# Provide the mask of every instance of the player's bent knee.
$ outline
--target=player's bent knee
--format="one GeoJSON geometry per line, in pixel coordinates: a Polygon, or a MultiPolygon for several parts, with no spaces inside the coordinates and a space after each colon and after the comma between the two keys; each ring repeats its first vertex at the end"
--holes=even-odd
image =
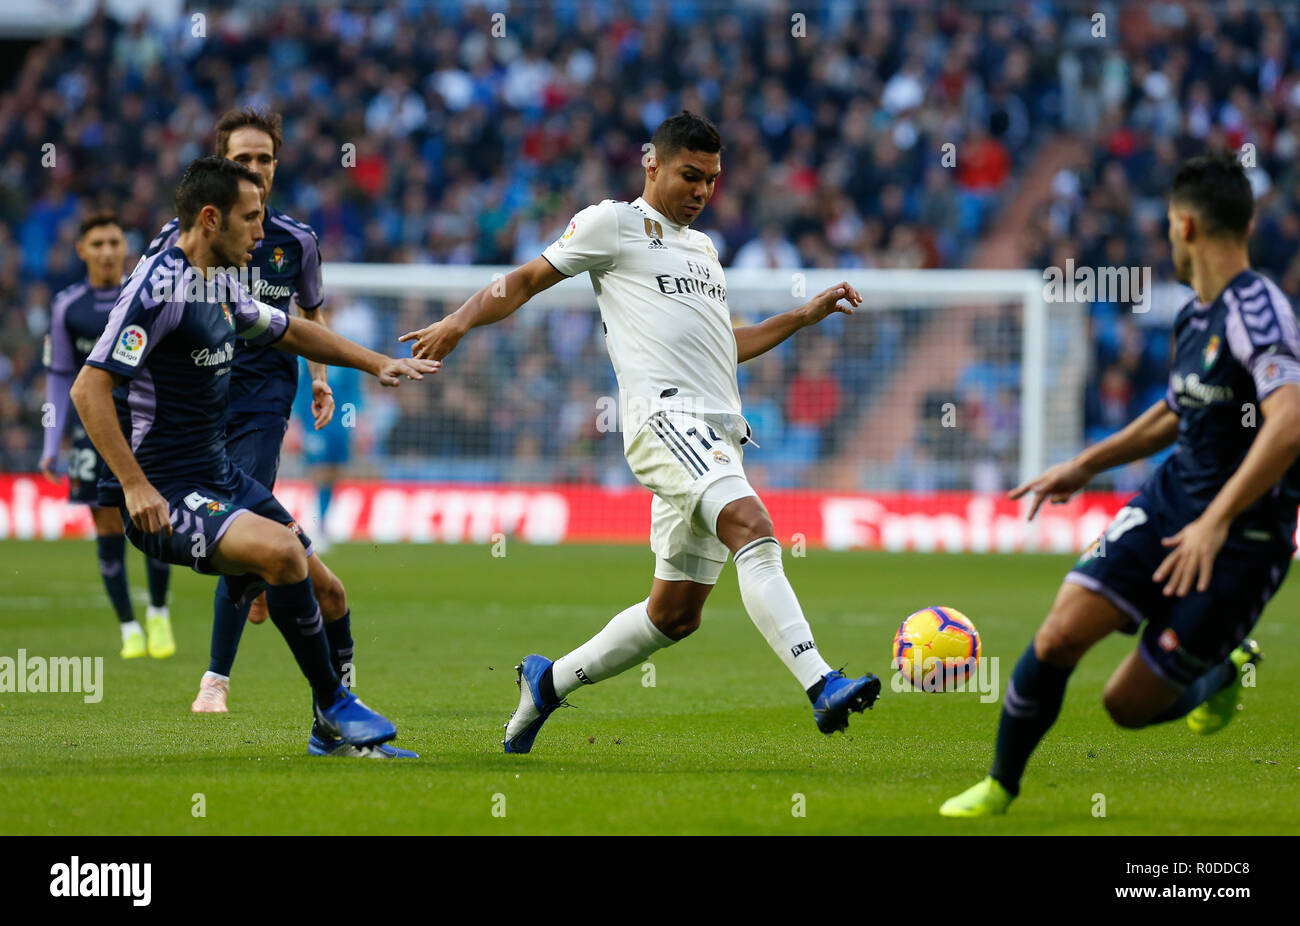
{"type": "Polygon", "coordinates": [[[309,572],[307,558],[300,544],[293,535],[286,532],[286,536],[282,539],[277,538],[271,545],[263,568],[262,577],[272,585],[285,585],[298,583],[307,577],[309,572]]]}
{"type": "Polygon", "coordinates": [[[657,600],[653,595],[647,603],[647,615],[656,629],[673,641],[681,640],[695,631],[701,625],[702,609],[687,601],[657,600]]]}
{"type": "Polygon", "coordinates": [[[1078,663],[1086,651],[1086,645],[1071,632],[1067,621],[1053,613],[1043,624],[1034,637],[1034,649],[1039,660],[1055,666],[1070,667],[1078,663]]]}
{"type": "Polygon", "coordinates": [[[1103,694],[1103,704],[1110,717],[1118,726],[1128,729],[1139,729],[1146,726],[1151,718],[1150,712],[1143,706],[1134,704],[1131,699],[1118,692],[1108,688],[1103,694]]]}
{"type": "Polygon", "coordinates": [[[675,641],[683,639],[697,630],[701,624],[702,616],[700,611],[682,610],[672,612],[663,620],[654,622],[660,631],[666,636],[675,641]]]}
{"type": "Polygon", "coordinates": [[[717,534],[720,540],[734,552],[754,540],[774,536],[774,526],[766,509],[756,496],[748,496],[731,503],[724,508],[718,519],[717,534]]]}

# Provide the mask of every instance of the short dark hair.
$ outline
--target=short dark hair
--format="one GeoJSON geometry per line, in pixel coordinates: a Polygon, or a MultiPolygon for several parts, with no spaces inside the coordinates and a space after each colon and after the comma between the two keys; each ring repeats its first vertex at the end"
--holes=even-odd
{"type": "Polygon", "coordinates": [[[111,210],[100,210],[86,215],[81,221],[79,227],[78,238],[84,237],[91,230],[97,227],[108,225],[115,225],[121,228],[121,223],[116,213],[111,210]]]}
{"type": "Polygon", "coordinates": [[[1251,186],[1244,169],[1234,154],[1229,151],[1213,151],[1206,154],[1188,159],[1180,167],[1172,184],[1170,198],[1172,202],[1190,207],[1199,216],[1206,235],[1243,237],[1248,233],[1254,210],[1254,198],[1251,186]]]}
{"type": "Polygon", "coordinates": [[[659,125],[652,137],[651,142],[655,156],[661,163],[681,149],[709,153],[721,153],[723,146],[719,132],[710,120],[687,110],[683,110],[677,114],[666,119],[659,125]]]}
{"type": "Polygon", "coordinates": [[[214,205],[224,217],[239,199],[239,181],[246,180],[260,188],[264,185],[261,175],[243,165],[231,160],[214,156],[206,156],[196,160],[188,166],[175,193],[174,202],[179,221],[180,230],[185,231],[192,227],[201,209],[206,205],[214,205]]]}
{"type": "Polygon", "coordinates": [[[271,138],[273,149],[273,156],[277,156],[282,142],[282,118],[280,114],[261,108],[246,107],[242,109],[231,110],[222,115],[215,126],[216,136],[215,155],[225,158],[231,134],[239,128],[251,127],[264,132],[271,138]]]}

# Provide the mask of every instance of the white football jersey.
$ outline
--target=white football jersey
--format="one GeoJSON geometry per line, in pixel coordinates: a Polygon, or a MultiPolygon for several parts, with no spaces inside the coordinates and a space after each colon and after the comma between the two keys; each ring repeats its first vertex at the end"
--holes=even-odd
{"type": "Polygon", "coordinates": [[[727,302],[725,278],[717,254],[708,235],[671,222],[640,197],[631,203],[607,200],[584,209],[573,218],[564,234],[542,253],[557,270],[570,277],[588,271],[604,325],[607,347],[621,392],[621,420],[626,448],[650,414],[663,409],[684,409],[693,414],[742,414],[737,377],[737,346],[727,302]]]}

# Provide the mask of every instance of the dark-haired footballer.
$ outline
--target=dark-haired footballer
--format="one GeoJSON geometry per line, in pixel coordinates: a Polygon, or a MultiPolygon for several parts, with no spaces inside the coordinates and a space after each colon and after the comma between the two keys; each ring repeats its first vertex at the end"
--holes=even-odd
{"type": "Polygon", "coordinates": [[[87,278],[58,292],[52,301],[50,330],[45,343],[46,389],[47,407],[53,410],[53,419],[45,430],[40,469],[49,481],[58,483],[56,472],[59,450],[64,433],[71,425],[73,443],[68,465],[70,503],[90,505],[101,577],[119,622],[123,659],[144,657],[167,658],[176,652],[167,603],[171,566],[154,558],[146,558],[149,599],[144,628],[135,617],[127,576],[123,525],[117,509],[97,506],[97,484],[104,466],[70,404],[70,391],[74,378],[101,335],[121,288],[127,241],[117,216],[109,210],[87,215],[80,224],[76,252],[87,268],[87,278]]]}
{"type": "Polygon", "coordinates": [[[150,555],[206,573],[228,576],[235,600],[254,595],[265,582],[270,618],[285,639],[312,689],[314,721],[325,734],[380,759],[412,754],[386,744],[397,735],[393,723],[364,705],[342,682],[328,645],[312,580],[314,555],[310,541],[265,486],[248,476],[229,461],[224,430],[236,338],[293,352],[318,362],[355,367],[376,376],[386,387],[436,371],[436,362],[386,357],[353,343],[306,319],[294,318],[249,296],[229,270],[246,266],[255,243],[262,239],[262,177],[257,173],[227,158],[205,157],[189,165],[175,195],[180,231],[177,244],[144,261],[127,281],[104,330],[71,390],[87,432],[116,478],[100,481],[100,503],[120,508],[129,540],[150,555]]]}
{"type": "MultiPolygon", "coordinates": [[[[287,313],[295,302],[300,316],[324,325],[321,262],[317,238],[311,227],[272,207],[269,200],[283,138],[281,115],[261,109],[245,108],[225,112],[214,125],[215,153],[250,168],[263,178],[263,239],[254,244],[250,264],[252,297],[287,313]]],[[[236,342],[231,378],[225,445],[234,465],[268,489],[274,491],[282,446],[298,385],[298,364],[295,355],[243,340],[236,342]]],[[[264,595],[238,608],[227,581],[223,576],[215,589],[209,664],[190,709],[202,713],[226,713],[231,673],[246,620],[259,624],[267,618],[264,595]]],[[[331,649],[350,667],[354,648],[346,599],[327,593],[325,576],[314,576],[331,649]]],[[[325,365],[309,362],[312,419],[318,432],[330,422],[335,407],[325,365]]],[[[148,258],[174,245],[179,235],[178,219],[172,218],[159,232],[144,253],[148,258]]]]}
{"type": "Polygon", "coordinates": [[[1007,685],[992,767],[987,778],[941,805],[940,813],[954,818],[1003,814],[1017,794],[1028,757],[1058,717],[1068,677],[1085,652],[1114,631],[1141,635],[1137,647],[1120,664],[1106,685],[1102,703],[1121,727],[1137,728],[1184,718],[1195,733],[1210,735],[1230,722],[1241,704],[1242,678],[1259,659],[1259,646],[1247,637],[1287,573],[1294,553],[1300,488],[1300,331],[1292,305],[1272,281],[1250,269],[1247,250],[1254,198],[1244,170],[1230,153],[1218,153],[1186,161],[1174,178],[1168,205],[1169,234],[1176,277],[1196,291],[1174,319],[1174,352],[1166,397],[1120,432],[1010,492],[1013,499],[1034,491],[1030,519],[1045,499],[1063,503],[1100,471],[1149,456],[1177,441],[1176,451],[1159,467],[1067,575],[1048,616],[1018,662],[1007,685]]]}
{"type": "Polygon", "coordinates": [[[507,723],[504,747],[507,753],[528,753],[542,724],[570,693],[625,671],[658,650],[688,636],[699,626],[703,606],[729,556],[734,556],[743,603],[754,624],[812,702],[816,727],[827,735],[847,727],[849,714],[873,706],[881,687],[874,674],[849,679],[825,662],[784,570],[771,519],[743,472],[742,446],[750,442],[737,385],[737,364],[765,353],[804,327],[861,303],[861,297],[847,282],[823,292],[804,305],[755,325],[733,329],[723,270],[708,235],[690,229],[713,194],[721,168],[722,142],[716,129],[707,119],[683,110],[656,128],[646,160],[644,194],[631,203],[608,200],[581,210],[544,254],[506,276],[504,289],[484,287],[454,313],[420,331],[405,334],[415,357],[442,359],[470,329],[504,319],[535,295],[570,276],[589,272],[606,331],[607,347],[620,387],[627,461],[637,479],[654,494],[650,545],[657,558],[651,595],[620,612],[591,639],[555,662],[533,653],[517,666],[521,691],[519,705],[507,723]]]}

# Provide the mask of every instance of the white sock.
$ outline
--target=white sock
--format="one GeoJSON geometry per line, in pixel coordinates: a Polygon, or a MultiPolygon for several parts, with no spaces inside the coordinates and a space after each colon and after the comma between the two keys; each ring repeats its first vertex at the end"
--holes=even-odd
{"type": "Polygon", "coordinates": [[[561,700],[584,684],[592,684],[614,676],[640,663],[652,653],[674,642],[653,625],[647,611],[648,598],[617,614],[605,627],[589,640],[555,662],[552,669],[553,683],[557,695],[561,700]]]}
{"type": "Polygon", "coordinates": [[[210,679],[229,683],[229,676],[221,675],[210,670],[207,670],[202,677],[201,682],[210,679]]]}
{"type": "Polygon", "coordinates": [[[169,617],[169,610],[167,606],[157,607],[148,604],[146,611],[146,617],[151,618],[159,616],[165,617],[169,617]]]}
{"type": "Polygon", "coordinates": [[[816,648],[811,629],[804,616],[797,598],[784,572],[781,547],[775,538],[768,537],[753,541],[736,552],[735,558],[742,600],[751,619],[776,654],[796,678],[805,691],[813,686],[831,669],[816,648]]]}
{"type": "Polygon", "coordinates": [[[136,619],[128,622],[124,622],[120,624],[122,638],[124,643],[128,636],[134,633],[144,634],[144,629],[136,619]]]}

